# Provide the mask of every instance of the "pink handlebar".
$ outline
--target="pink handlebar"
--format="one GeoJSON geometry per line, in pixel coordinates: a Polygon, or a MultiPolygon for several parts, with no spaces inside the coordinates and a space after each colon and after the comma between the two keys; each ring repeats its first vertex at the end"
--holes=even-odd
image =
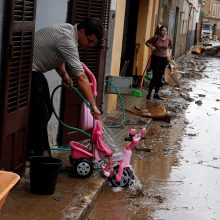
{"type": "Polygon", "coordinates": [[[139,136],[143,136],[146,132],[147,129],[146,128],[142,128],[140,132],[139,136]]]}
{"type": "Polygon", "coordinates": [[[82,66],[84,69],[87,75],[90,77],[91,81],[91,86],[94,98],[95,97],[97,96],[97,84],[96,79],[94,75],[86,65],[82,62],[81,61],[82,66]]]}
{"type": "Polygon", "coordinates": [[[142,129],[139,134],[136,138],[132,138],[134,139],[126,146],[126,150],[130,150],[137,144],[138,144],[142,137],[145,133],[146,132],[146,128],[142,128],[142,129]]]}

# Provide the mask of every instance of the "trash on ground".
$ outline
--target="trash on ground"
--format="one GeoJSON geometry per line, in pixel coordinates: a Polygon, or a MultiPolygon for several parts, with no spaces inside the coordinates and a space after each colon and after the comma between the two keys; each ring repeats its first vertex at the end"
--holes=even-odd
{"type": "Polygon", "coordinates": [[[154,120],[159,120],[164,121],[169,123],[170,121],[170,117],[171,116],[167,115],[165,106],[160,106],[162,105],[158,106],[154,108],[145,109],[141,109],[135,106],[134,107],[132,110],[128,109],[126,109],[127,112],[132,114],[142,116],[140,117],[152,118],[154,120]]]}
{"type": "Polygon", "coordinates": [[[132,96],[142,97],[142,91],[136,89],[132,89],[132,96]]]}
{"type": "Polygon", "coordinates": [[[200,100],[199,100],[195,102],[197,105],[202,105],[202,101],[200,100]]]}
{"type": "Polygon", "coordinates": [[[186,73],[182,71],[180,71],[180,68],[177,63],[173,60],[171,60],[167,66],[166,66],[164,74],[164,79],[166,83],[170,86],[176,86],[180,87],[180,85],[179,78],[182,76],[180,75],[186,73]]]}
{"type": "Polygon", "coordinates": [[[115,192],[119,192],[123,190],[125,188],[121,187],[112,187],[112,191],[115,192]]]}

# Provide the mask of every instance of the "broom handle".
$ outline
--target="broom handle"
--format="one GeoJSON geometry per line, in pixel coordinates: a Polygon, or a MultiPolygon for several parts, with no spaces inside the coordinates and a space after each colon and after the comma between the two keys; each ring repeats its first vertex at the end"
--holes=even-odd
{"type": "Polygon", "coordinates": [[[150,61],[151,61],[151,54],[148,59],[148,61],[142,74],[142,76],[138,86],[140,89],[142,86],[144,77],[148,66],[150,61]]]}

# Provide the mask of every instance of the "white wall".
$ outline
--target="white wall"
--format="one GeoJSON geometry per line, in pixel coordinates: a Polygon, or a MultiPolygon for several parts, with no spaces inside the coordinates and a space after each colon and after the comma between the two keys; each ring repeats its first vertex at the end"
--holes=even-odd
{"type": "MultiPolygon", "coordinates": [[[[36,18],[36,22],[35,29],[36,31],[51,24],[60,23],[64,23],[66,22],[67,12],[67,7],[69,0],[37,0],[36,18]]],[[[57,120],[53,114],[49,122],[48,129],[48,130],[50,146],[56,145],[56,139],[58,128],[58,124],[57,120]]],[[[46,73],[45,75],[47,79],[49,84],[50,91],[51,93],[56,86],[61,84],[61,80],[59,76],[54,69],[51,71],[46,73]]],[[[55,107],[58,113],[59,111],[60,97],[60,92],[58,91],[54,97],[54,101],[55,107]]]]}

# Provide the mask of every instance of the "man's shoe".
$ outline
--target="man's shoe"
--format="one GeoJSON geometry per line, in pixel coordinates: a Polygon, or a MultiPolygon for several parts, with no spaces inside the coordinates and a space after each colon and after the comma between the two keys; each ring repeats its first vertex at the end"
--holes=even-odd
{"type": "Polygon", "coordinates": [[[153,98],[161,100],[163,100],[158,94],[154,94],[153,98]]]}
{"type": "Polygon", "coordinates": [[[149,93],[146,97],[146,99],[151,99],[151,95],[149,93]]]}

